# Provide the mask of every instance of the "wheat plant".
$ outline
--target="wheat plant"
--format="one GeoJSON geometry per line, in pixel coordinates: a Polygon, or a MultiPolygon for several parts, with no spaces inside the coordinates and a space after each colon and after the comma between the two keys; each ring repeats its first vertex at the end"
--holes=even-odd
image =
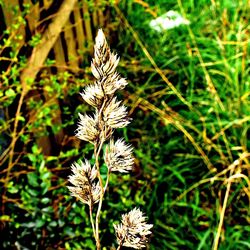
{"type": "MultiPolygon", "coordinates": [[[[91,69],[93,74],[96,79],[94,84],[87,86],[81,94],[83,100],[93,107],[95,110],[92,116],[85,114],[79,114],[80,117],[75,136],[94,145],[94,155],[95,163],[93,167],[88,159],[72,164],[71,168],[73,173],[69,177],[69,182],[73,185],[68,187],[72,196],[76,197],[83,203],[87,204],[89,208],[89,214],[97,250],[101,249],[101,245],[99,231],[100,216],[102,211],[102,204],[109,182],[110,175],[113,173],[127,173],[133,169],[134,158],[132,154],[133,150],[132,146],[128,144],[121,138],[115,140],[113,136],[115,129],[126,127],[130,122],[128,115],[127,108],[119,101],[115,95],[116,91],[124,88],[128,82],[117,73],[116,68],[119,62],[119,57],[115,54],[111,52],[104,35],[103,31],[99,29],[95,42],[94,51],[94,57],[91,64],[91,69]],[[107,168],[106,178],[101,177],[100,167],[103,162],[107,168]],[[103,151],[103,159],[101,156],[103,151]]],[[[146,218],[139,208],[135,208],[126,214],[123,214],[121,224],[114,225],[119,249],[123,247],[131,247],[137,249],[145,247],[153,225],[146,223],[146,218]]]]}

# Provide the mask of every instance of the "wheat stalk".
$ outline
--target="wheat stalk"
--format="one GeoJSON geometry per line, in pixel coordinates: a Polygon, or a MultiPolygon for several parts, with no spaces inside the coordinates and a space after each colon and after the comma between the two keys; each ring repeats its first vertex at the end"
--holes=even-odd
{"type": "MultiPolygon", "coordinates": [[[[127,173],[133,169],[134,159],[132,154],[133,147],[120,138],[115,141],[112,136],[115,129],[127,126],[130,122],[128,115],[127,108],[119,101],[115,95],[116,91],[122,89],[127,85],[127,81],[117,73],[116,68],[119,62],[119,57],[115,54],[111,52],[104,35],[103,31],[99,29],[95,42],[94,51],[94,57],[91,64],[91,69],[93,74],[96,79],[94,83],[86,87],[81,94],[85,102],[94,107],[95,111],[92,116],[79,114],[79,120],[76,135],[79,139],[92,143],[94,146],[95,163],[93,167],[88,160],[78,163],[74,163],[71,167],[73,174],[69,176],[69,181],[73,186],[68,187],[72,196],[76,197],[83,203],[89,205],[89,213],[97,250],[101,250],[101,245],[99,233],[99,225],[103,199],[108,186],[110,175],[112,173],[127,173]],[[107,168],[107,175],[105,179],[102,178],[100,172],[100,154],[103,149],[104,145],[106,146],[104,152],[104,161],[107,168]],[[93,212],[94,207],[96,210],[94,219],[93,212]]],[[[146,223],[146,218],[137,207],[128,213],[123,215],[121,224],[114,226],[116,233],[117,241],[119,245],[117,249],[121,249],[123,246],[138,249],[145,247],[153,225],[146,223]]]]}

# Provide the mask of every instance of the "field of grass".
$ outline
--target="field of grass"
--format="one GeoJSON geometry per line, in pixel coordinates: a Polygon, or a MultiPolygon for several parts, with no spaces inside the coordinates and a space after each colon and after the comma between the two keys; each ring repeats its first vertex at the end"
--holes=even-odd
{"type": "MultiPolygon", "coordinates": [[[[112,175],[101,221],[102,243],[108,249],[115,246],[113,223],[120,219],[121,214],[136,206],[141,208],[148,217],[148,221],[154,225],[148,249],[197,250],[215,249],[226,250],[241,250],[250,249],[250,129],[250,21],[250,4],[248,0],[197,1],[165,0],[128,0],[109,6],[112,18],[109,27],[102,27],[111,34],[108,38],[111,47],[122,58],[118,69],[130,84],[119,94],[129,109],[129,115],[134,119],[127,128],[119,130],[115,136],[123,135],[135,148],[135,171],[130,175],[112,175]],[[149,25],[150,21],[170,10],[174,10],[190,21],[190,25],[184,25],[160,32],[153,30],[149,25]]],[[[0,218],[9,225],[2,231],[7,235],[1,249],[18,249],[10,248],[16,241],[30,249],[95,249],[89,220],[87,210],[68,193],[66,180],[71,162],[87,155],[91,157],[92,148],[83,144],[81,148],[74,149],[75,143],[70,143],[56,156],[43,156],[35,145],[30,146],[24,159],[25,164],[35,167],[34,172],[30,172],[31,167],[25,169],[26,173],[9,184],[7,195],[12,200],[19,194],[17,201],[8,203],[5,214],[0,218]],[[32,234],[34,245],[28,239],[32,234]]],[[[76,95],[86,83],[80,79],[75,79],[74,91],[68,85],[68,98],[64,103],[64,128],[73,137],[78,111],[85,112],[87,108],[76,95]]],[[[63,79],[50,79],[54,88],[63,79]]],[[[49,76],[45,76],[43,84],[47,84],[49,76]]]]}
{"type": "Polygon", "coordinates": [[[250,91],[249,84],[249,14],[250,9],[248,1],[169,1],[166,5],[161,1],[151,1],[148,6],[131,3],[122,5],[121,10],[117,10],[118,18],[122,19],[124,24],[120,29],[120,44],[119,49],[127,53],[128,59],[124,64],[124,71],[132,83],[128,95],[133,112],[134,123],[127,133],[135,142],[139,168],[143,169],[143,182],[139,185],[146,210],[155,226],[150,249],[215,249],[215,239],[220,237],[219,249],[248,249],[250,245],[249,205],[250,200],[249,185],[249,121],[250,117],[249,98],[250,91]],[[159,33],[149,29],[149,21],[155,18],[151,14],[161,15],[169,10],[176,10],[191,21],[189,26],[182,26],[159,33]],[[135,65],[130,65],[132,57],[135,65]]]}

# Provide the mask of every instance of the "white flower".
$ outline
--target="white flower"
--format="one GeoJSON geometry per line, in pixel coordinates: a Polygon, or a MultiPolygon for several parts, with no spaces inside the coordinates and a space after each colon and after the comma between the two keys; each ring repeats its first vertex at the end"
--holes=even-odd
{"type": "Polygon", "coordinates": [[[78,123],[78,127],[76,131],[76,137],[77,137],[82,140],[87,141],[94,144],[96,140],[98,137],[99,133],[98,129],[97,120],[96,116],[93,118],[87,115],[83,115],[79,113],[79,115],[80,119],[78,123]]]}
{"type": "Polygon", "coordinates": [[[182,17],[178,12],[171,10],[169,11],[155,19],[151,20],[150,24],[149,24],[151,28],[159,32],[164,32],[162,31],[167,30],[172,29],[181,25],[189,25],[190,23],[190,21],[182,17]]]}
{"type": "Polygon", "coordinates": [[[81,162],[79,163],[81,164],[76,163],[72,164],[71,169],[73,173],[73,174],[69,176],[69,182],[74,186],[67,186],[70,191],[72,196],[78,197],[80,201],[89,205],[90,206],[99,201],[100,197],[100,194],[101,190],[99,182],[95,182],[95,180],[97,176],[97,170],[95,167],[91,168],[90,162],[86,160],[85,159],[85,163],[81,162]]]}
{"type": "Polygon", "coordinates": [[[151,233],[150,229],[154,226],[151,224],[147,224],[146,222],[146,218],[140,210],[139,208],[134,208],[134,209],[129,212],[130,213],[124,214],[122,216],[122,220],[121,224],[117,225],[114,225],[115,231],[116,231],[116,235],[119,246],[131,247],[132,248],[139,249],[146,246],[146,244],[148,241],[148,237],[151,233]]]}
{"type": "Polygon", "coordinates": [[[132,155],[132,153],[133,149],[131,145],[125,144],[124,140],[123,139],[119,139],[114,143],[113,138],[112,140],[111,138],[110,143],[106,148],[105,155],[105,162],[107,166],[110,170],[112,172],[117,171],[122,173],[126,173],[131,170],[133,169],[134,159],[132,155]]]}

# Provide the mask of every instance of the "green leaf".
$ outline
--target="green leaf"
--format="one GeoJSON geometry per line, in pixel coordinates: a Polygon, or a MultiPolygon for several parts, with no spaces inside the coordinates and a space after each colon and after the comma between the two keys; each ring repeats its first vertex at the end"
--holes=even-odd
{"type": "Polygon", "coordinates": [[[40,193],[38,190],[32,189],[29,188],[27,191],[29,194],[35,197],[37,197],[40,193]]]}
{"type": "Polygon", "coordinates": [[[27,153],[27,155],[29,159],[32,163],[35,163],[36,161],[37,160],[35,155],[29,153],[28,155],[27,153]]]}
{"type": "Polygon", "coordinates": [[[19,116],[16,118],[20,121],[25,122],[25,118],[23,116],[19,116]]]}
{"type": "Polygon", "coordinates": [[[44,172],[43,174],[42,172],[40,177],[43,181],[47,181],[50,180],[51,174],[50,172],[44,172]]]}
{"type": "Polygon", "coordinates": [[[39,154],[40,152],[40,151],[37,144],[34,144],[31,149],[33,150],[31,151],[35,154],[39,154]]]}
{"type": "Polygon", "coordinates": [[[41,203],[46,204],[48,204],[50,201],[50,199],[46,197],[41,199],[41,203]]]}
{"type": "Polygon", "coordinates": [[[23,223],[23,226],[29,228],[34,228],[36,225],[37,224],[33,222],[29,222],[27,223],[23,223]]]}
{"type": "Polygon", "coordinates": [[[42,182],[40,186],[42,190],[42,195],[46,194],[47,193],[50,186],[51,186],[50,183],[42,182]]]}
{"type": "Polygon", "coordinates": [[[45,225],[46,221],[39,219],[38,220],[37,219],[35,224],[37,228],[39,228],[45,225]]]}
{"type": "Polygon", "coordinates": [[[49,226],[54,227],[58,226],[57,225],[57,222],[55,221],[51,221],[49,224],[49,226]]]}
{"type": "Polygon", "coordinates": [[[19,192],[19,187],[17,186],[13,186],[8,188],[8,192],[12,194],[15,194],[19,192]]]}
{"type": "Polygon", "coordinates": [[[73,223],[76,224],[81,224],[83,222],[83,218],[81,218],[77,216],[75,218],[74,216],[73,223]]]}
{"type": "Polygon", "coordinates": [[[38,180],[39,182],[39,178],[35,172],[31,172],[33,173],[30,173],[27,175],[28,181],[29,184],[34,187],[38,187],[39,185],[38,180]]]}
{"type": "Polygon", "coordinates": [[[15,95],[15,91],[13,89],[9,89],[5,91],[5,95],[8,97],[16,96],[15,95]]]}
{"type": "Polygon", "coordinates": [[[11,221],[11,217],[8,215],[4,215],[0,216],[0,221],[11,221]]]}

